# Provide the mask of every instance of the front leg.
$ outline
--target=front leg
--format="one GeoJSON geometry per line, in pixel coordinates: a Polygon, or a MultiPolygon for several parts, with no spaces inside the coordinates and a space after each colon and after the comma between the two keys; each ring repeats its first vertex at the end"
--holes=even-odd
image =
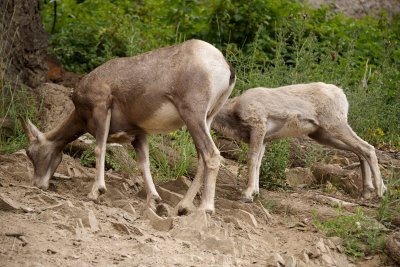
{"type": "Polygon", "coordinates": [[[247,202],[253,202],[253,195],[257,194],[258,196],[259,190],[259,173],[260,163],[262,159],[265,147],[263,143],[265,134],[265,129],[259,127],[251,131],[249,147],[248,158],[248,164],[247,162],[248,168],[249,178],[246,190],[243,192],[242,201],[247,202]]]}
{"type": "Polygon", "coordinates": [[[149,149],[147,137],[146,135],[138,135],[132,143],[132,145],[136,151],[137,159],[137,165],[140,172],[143,178],[145,183],[146,196],[146,206],[152,209],[155,210],[155,205],[161,201],[161,198],[156,190],[150,171],[149,149]]]}
{"type": "Polygon", "coordinates": [[[91,192],[88,194],[88,198],[93,201],[97,200],[100,195],[106,193],[105,177],[104,179],[105,173],[105,164],[106,144],[110,126],[111,114],[111,110],[109,109],[105,112],[99,109],[94,109],[93,113],[97,115],[94,118],[94,122],[96,126],[96,145],[95,149],[96,163],[96,170],[95,183],[93,184],[91,192]],[[106,116],[102,116],[103,113],[106,116]]]}

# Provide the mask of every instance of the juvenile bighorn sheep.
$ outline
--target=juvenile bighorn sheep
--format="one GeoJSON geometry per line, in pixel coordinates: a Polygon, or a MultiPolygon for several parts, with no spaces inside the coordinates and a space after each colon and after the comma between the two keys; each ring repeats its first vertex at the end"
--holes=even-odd
{"type": "Polygon", "coordinates": [[[204,193],[200,208],[208,212],[214,212],[215,179],[219,169],[219,152],[210,135],[210,126],[213,119],[229,96],[235,84],[235,74],[220,51],[208,43],[198,40],[190,40],[181,44],[156,50],[133,57],[112,59],[97,68],[83,78],[71,97],[76,108],[67,118],[54,129],[46,133],[40,132],[29,120],[26,124],[22,119],[22,124],[30,143],[27,153],[34,166],[34,184],[41,188],[48,189],[49,181],[61,161],[62,151],[66,144],[74,140],[87,131],[96,138],[95,154],[96,158],[96,171],[95,180],[88,198],[95,200],[101,194],[105,193],[104,169],[106,142],[130,142],[136,150],[138,168],[144,178],[148,206],[154,201],[159,201],[160,197],[155,188],[150,172],[149,152],[147,134],[154,134],[172,131],[186,125],[192,137],[198,153],[198,169],[193,183],[188,192],[189,196],[185,197],[179,206],[182,214],[191,207],[192,192],[197,192],[204,179],[204,193]]]}
{"type": "Polygon", "coordinates": [[[386,188],[382,180],[374,147],[369,144],[356,135],[347,122],[348,103],[345,95],[341,89],[333,85],[322,83],[311,83],[285,86],[273,89],[261,88],[255,88],[247,90],[240,96],[228,100],[214,120],[212,126],[216,131],[221,133],[225,136],[240,140],[249,144],[248,161],[249,178],[247,188],[243,194],[243,201],[253,202],[253,195],[259,195],[259,171],[265,148],[265,141],[288,137],[308,136],[320,143],[340,149],[354,152],[359,157],[363,180],[363,197],[369,198],[375,186],[377,195],[382,196],[386,188]],[[374,185],[371,178],[371,173],[374,178],[374,185]]]}

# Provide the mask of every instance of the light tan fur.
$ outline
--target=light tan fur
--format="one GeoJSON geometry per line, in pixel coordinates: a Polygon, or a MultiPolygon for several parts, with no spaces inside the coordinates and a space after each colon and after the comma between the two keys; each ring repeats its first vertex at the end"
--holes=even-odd
{"type": "Polygon", "coordinates": [[[302,84],[292,85],[271,89],[259,87],[247,90],[240,96],[228,100],[216,117],[213,123],[212,128],[228,137],[241,140],[249,144],[248,164],[249,174],[248,186],[243,195],[243,200],[249,202],[253,201],[253,195],[259,195],[259,170],[264,152],[266,141],[287,137],[308,136],[322,144],[329,145],[337,148],[354,152],[359,158],[361,164],[363,180],[363,195],[366,199],[371,197],[371,192],[375,189],[378,196],[382,196],[386,188],[382,180],[374,147],[369,144],[356,135],[347,122],[348,104],[346,97],[342,90],[334,85],[319,82],[319,83],[302,84]]]}
{"type": "Polygon", "coordinates": [[[214,212],[215,179],[219,168],[219,153],[210,135],[210,125],[215,115],[229,96],[235,84],[235,76],[233,68],[228,64],[220,51],[208,43],[198,40],[190,40],[181,44],[156,50],[133,57],[112,59],[97,68],[83,78],[72,95],[75,109],[63,122],[50,132],[42,133],[30,122],[21,121],[30,143],[27,153],[34,165],[34,183],[41,188],[48,188],[49,181],[61,160],[63,147],[87,131],[96,138],[96,180],[88,197],[93,200],[106,191],[104,176],[105,149],[107,141],[120,142],[131,142],[136,151],[138,168],[144,178],[148,205],[160,200],[150,173],[149,149],[147,139],[147,134],[168,132],[186,125],[194,141],[199,157],[198,171],[192,187],[177,208],[179,213],[189,212],[194,196],[192,192],[197,191],[204,181],[204,193],[200,208],[208,212],[214,212]]]}

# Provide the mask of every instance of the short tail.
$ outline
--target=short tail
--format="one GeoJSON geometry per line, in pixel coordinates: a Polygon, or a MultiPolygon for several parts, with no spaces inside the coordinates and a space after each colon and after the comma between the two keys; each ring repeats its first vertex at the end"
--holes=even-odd
{"type": "Polygon", "coordinates": [[[233,67],[230,63],[228,63],[230,70],[231,74],[230,76],[229,85],[232,85],[236,80],[236,76],[235,71],[233,67]]]}

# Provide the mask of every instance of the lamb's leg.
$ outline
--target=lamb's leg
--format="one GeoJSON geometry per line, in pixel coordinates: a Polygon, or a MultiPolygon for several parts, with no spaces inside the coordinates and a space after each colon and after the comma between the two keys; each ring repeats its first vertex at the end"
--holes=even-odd
{"type": "Polygon", "coordinates": [[[105,177],[105,164],[106,144],[110,126],[111,116],[111,110],[109,109],[105,110],[98,108],[93,110],[93,114],[96,114],[93,117],[94,123],[96,126],[96,145],[95,149],[96,163],[96,174],[95,178],[96,180],[93,185],[91,191],[88,195],[88,198],[92,200],[97,200],[98,196],[106,192],[105,177]],[[105,116],[100,116],[103,114],[105,116]]]}
{"type": "Polygon", "coordinates": [[[249,177],[248,184],[246,189],[243,193],[242,200],[245,202],[253,202],[253,194],[258,194],[260,190],[256,190],[259,188],[258,181],[259,183],[259,177],[260,157],[262,160],[263,152],[265,148],[263,143],[264,139],[265,133],[264,129],[260,128],[255,128],[251,133],[249,146],[248,159],[248,167],[249,177]]]}
{"type": "Polygon", "coordinates": [[[375,153],[374,148],[355,134],[350,127],[346,125],[346,126],[340,128],[336,128],[332,131],[328,132],[324,130],[321,130],[310,136],[320,143],[332,146],[344,150],[350,151],[356,154],[360,161],[363,179],[363,197],[367,199],[371,197],[371,194],[374,190],[371,174],[374,176],[375,181],[375,185],[378,190],[378,196],[380,186],[385,192],[386,188],[382,181],[375,153]]]}
{"type": "Polygon", "coordinates": [[[258,162],[256,170],[257,170],[256,176],[255,191],[255,195],[259,195],[259,181],[260,171],[261,165],[265,150],[265,144],[263,144],[262,147],[261,152],[260,150],[258,162]]]}
{"type": "Polygon", "coordinates": [[[161,201],[161,199],[155,187],[150,171],[149,148],[146,134],[136,136],[134,141],[132,141],[132,145],[136,151],[137,159],[137,165],[139,170],[141,174],[144,179],[147,199],[147,207],[151,208],[155,211],[155,204],[161,201]]]}

